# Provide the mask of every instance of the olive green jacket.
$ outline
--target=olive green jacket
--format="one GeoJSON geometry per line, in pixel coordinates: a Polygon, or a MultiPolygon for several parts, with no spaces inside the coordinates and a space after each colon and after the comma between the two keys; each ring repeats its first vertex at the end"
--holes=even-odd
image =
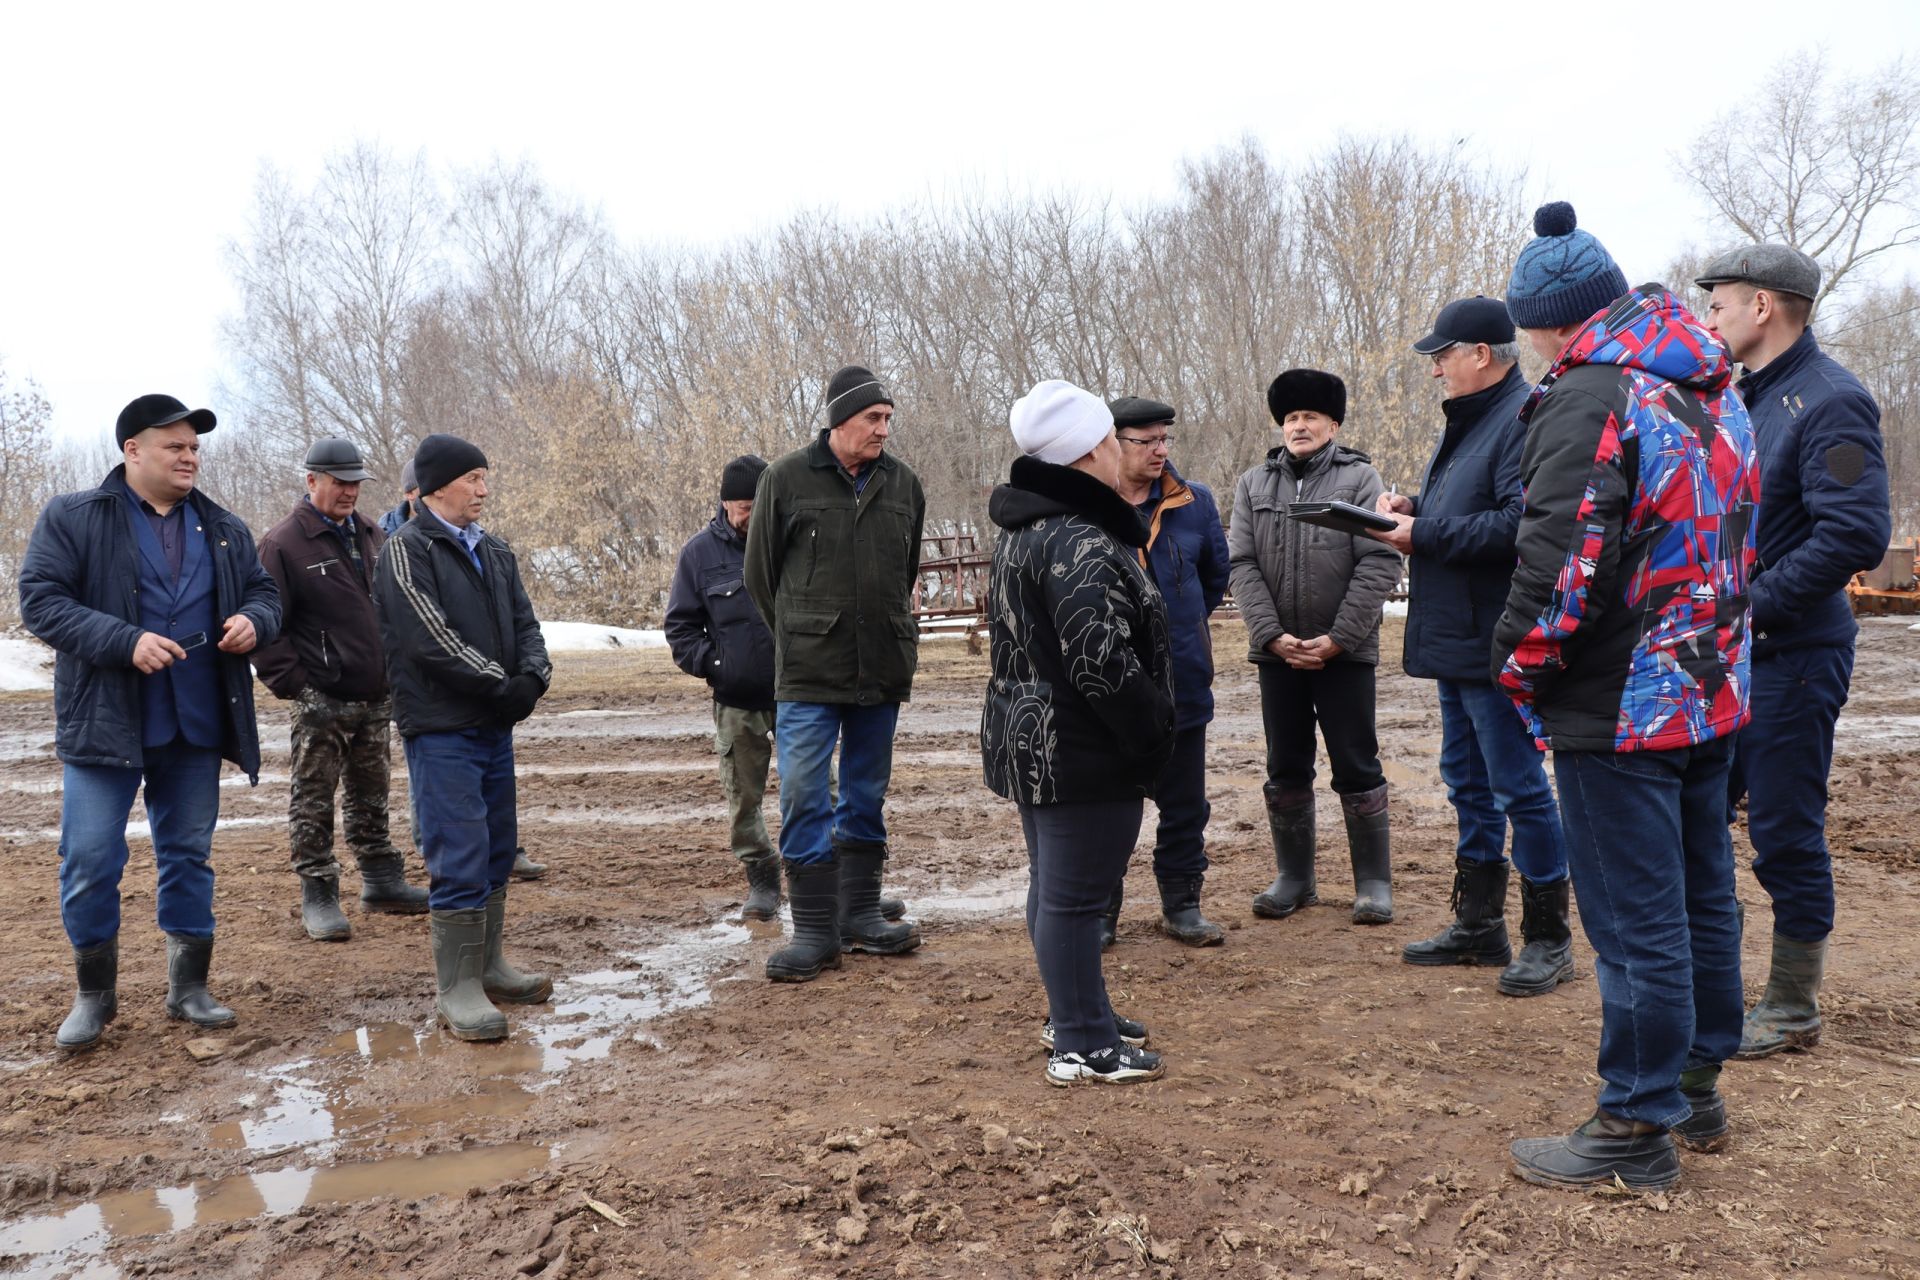
{"type": "Polygon", "coordinates": [[[745,563],[746,588],[774,636],[776,698],[783,701],[871,705],[908,700],[917,661],[918,628],[912,609],[912,591],[918,572],[925,497],[914,471],[888,453],[879,457],[861,493],[833,455],[823,430],[813,443],[775,460],[760,477],[748,530],[745,563]]]}

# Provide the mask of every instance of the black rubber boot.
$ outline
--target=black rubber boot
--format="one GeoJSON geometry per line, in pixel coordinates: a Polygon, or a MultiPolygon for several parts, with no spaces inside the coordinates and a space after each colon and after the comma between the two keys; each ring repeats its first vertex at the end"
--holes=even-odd
{"type": "Polygon", "coordinates": [[[338,904],[338,877],[321,877],[301,876],[302,898],[301,917],[304,930],[312,941],[345,941],[351,937],[351,926],[338,904]]]}
{"type": "Polygon", "coordinates": [[[1504,861],[1486,862],[1456,858],[1456,870],[1449,904],[1456,919],[1433,938],[1408,944],[1402,950],[1403,963],[1424,966],[1469,965],[1508,965],[1513,957],[1504,916],[1504,904],[1509,878],[1509,865],[1504,861]]]}
{"type": "Polygon", "coordinates": [[[1283,919],[1302,907],[1318,903],[1315,870],[1315,812],[1313,792],[1309,789],[1289,790],[1268,781],[1263,789],[1278,874],[1272,884],[1253,899],[1252,913],[1262,918],[1283,919]]]}
{"type": "Polygon", "coordinates": [[[522,1004],[545,1002],[551,995],[553,983],[547,975],[520,972],[504,958],[503,943],[506,897],[506,889],[503,885],[489,896],[486,907],[485,960],[483,988],[488,998],[494,1002],[522,1004]]]}
{"type": "Polygon", "coordinates": [[[408,883],[405,877],[403,859],[397,850],[387,854],[359,859],[361,882],[360,902],[363,910],[371,913],[417,915],[426,913],[429,909],[428,890],[408,883]]]}
{"type": "Polygon", "coordinates": [[[74,957],[77,981],[77,993],[72,1009],[56,1033],[56,1047],[67,1052],[80,1052],[94,1048],[102,1036],[105,1026],[117,1016],[117,936],[90,948],[74,948],[74,957]]]}
{"type": "Polygon", "coordinates": [[[1822,1030],[1817,995],[1823,979],[1829,940],[1805,943],[1774,933],[1768,984],[1760,1002],[1746,1015],[1741,1045],[1735,1056],[1742,1060],[1760,1059],[1788,1050],[1804,1050],[1818,1046],[1822,1030]]]}
{"type": "Polygon", "coordinates": [[[914,925],[886,921],[879,911],[880,887],[885,849],[842,847],[835,852],[839,870],[839,930],[842,949],[885,955],[903,954],[918,948],[922,939],[914,925]]]}
{"type": "Polygon", "coordinates": [[[1573,1188],[1613,1184],[1616,1178],[1630,1190],[1653,1192],[1672,1186],[1679,1179],[1680,1165],[1669,1132],[1655,1125],[1627,1120],[1598,1109],[1588,1121],[1567,1136],[1516,1140],[1510,1148],[1514,1161],[1513,1172],[1522,1179],[1538,1185],[1573,1188]]]}
{"type": "Polygon", "coordinates": [[[1100,932],[1101,947],[1103,951],[1114,946],[1117,939],[1117,927],[1124,901],[1124,877],[1116,883],[1101,921],[1100,932]]]}
{"type": "Polygon", "coordinates": [[[767,854],[743,863],[749,886],[749,893],[741,908],[742,918],[765,921],[777,919],[780,899],[780,861],[777,855],[767,854]]]}
{"type": "Polygon", "coordinates": [[[1691,1108],[1690,1116],[1671,1130],[1672,1138],[1681,1146],[1691,1151],[1706,1153],[1717,1152],[1726,1145],[1730,1130],[1723,1098],[1716,1087],[1721,1068],[1717,1065],[1691,1069],[1682,1073],[1679,1085],[1691,1108]]]}
{"type": "Polygon", "coordinates": [[[906,905],[903,899],[884,895],[878,899],[878,911],[883,918],[888,921],[897,921],[903,918],[906,913],[906,905]]]}
{"type": "Polygon", "coordinates": [[[1571,951],[1570,912],[1570,880],[1565,878],[1545,884],[1521,878],[1523,949],[1501,975],[1497,985],[1501,993],[1519,998],[1546,994],[1576,975],[1571,951]]]}
{"type": "Polygon", "coordinates": [[[793,921],[793,932],[789,944],[775,951],[768,959],[766,967],[768,979],[779,982],[803,982],[812,980],[824,969],[840,969],[842,962],[838,920],[840,893],[840,868],[835,860],[800,865],[786,861],[787,890],[793,921]]]}
{"type": "Polygon", "coordinates": [[[483,976],[487,967],[488,911],[484,908],[430,912],[430,931],[437,978],[436,1020],[456,1037],[467,1042],[505,1039],[509,1031],[507,1017],[493,1005],[485,990],[483,976]]]}
{"type": "Polygon", "coordinates": [[[515,849],[514,861],[510,871],[511,877],[523,880],[536,880],[547,874],[549,868],[547,864],[536,862],[529,857],[523,846],[515,849]]]}
{"type": "Polygon", "coordinates": [[[1170,937],[1189,946],[1200,947],[1224,944],[1225,930],[1204,917],[1199,908],[1204,879],[1201,875],[1158,881],[1162,907],[1161,927],[1170,937]]]}
{"type": "Polygon", "coordinates": [[[165,1008],[170,1019],[189,1021],[202,1028],[221,1028],[234,1025],[238,1019],[232,1010],[219,1004],[210,996],[207,984],[213,945],[213,939],[194,939],[168,933],[167,940],[169,988],[165,1008]]]}
{"type": "Polygon", "coordinates": [[[1393,920],[1390,860],[1389,784],[1383,783],[1370,791],[1341,796],[1355,885],[1351,920],[1357,924],[1386,924],[1393,920]]]}

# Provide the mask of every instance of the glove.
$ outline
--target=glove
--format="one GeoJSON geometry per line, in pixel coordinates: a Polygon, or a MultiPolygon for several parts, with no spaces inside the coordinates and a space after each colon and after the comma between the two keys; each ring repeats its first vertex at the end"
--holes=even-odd
{"type": "Polygon", "coordinates": [[[531,715],[539,698],[545,693],[545,688],[537,678],[530,675],[520,674],[509,679],[505,691],[498,697],[498,704],[503,715],[510,724],[517,724],[531,715]]]}

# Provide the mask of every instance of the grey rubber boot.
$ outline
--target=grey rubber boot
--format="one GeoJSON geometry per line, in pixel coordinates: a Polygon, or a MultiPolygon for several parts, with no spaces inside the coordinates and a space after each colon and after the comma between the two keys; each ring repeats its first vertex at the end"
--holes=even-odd
{"type": "Polygon", "coordinates": [[[1103,951],[1112,947],[1117,939],[1117,927],[1124,901],[1124,877],[1116,883],[1103,916],[1100,928],[1100,942],[1103,951]]]}
{"type": "Polygon", "coordinates": [[[1385,924],[1393,920],[1390,857],[1389,787],[1384,783],[1366,792],[1341,796],[1356,892],[1350,917],[1356,924],[1385,924]]]}
{"type": "Polygon", "coordinates": [[[922,938],[914,925],[887,921],[879,912],[880,888],[885,849],[842,847],[835,852],[839,870],[839,932],[843,950],[860,951],[885,955],[903,954],[918,948],[922,938]]]}
{"type": "Polygon", "coordinates": [[[743,861],[749,887],[749,893],[741,908],[742,918],[765,921],[777,919],[780,900],[780,860],[774,853],[743,861]]]}
{"type": "Polygon", "coordinates": [[[488,912],[485,908],[430,912],[430,929],[437,979],[436,1020],[458,1038],[469,1042],[503,1039],[508,1035],[508,1019],[491,1003],[483,986],[487,948],[488,912]]]}
{"type": "Polygon", "coordinates": [[[1318,903],[1315,867],[1316,824],[1314,795],[1311,789],[1287,789],[1268,781],[1263,789],[1278,874],[1272,884],[1253,899],[1252,913],[1262,918],[1283,919],[1305,906],[1318,903]]]}
{"type": "Polygon", "coordinates": [[[372,913],[418,915],[429,911],[429,896],[426,888],[409,884],[405,878],[403,858],[397,850],[389,854],[358,859],[361,881],[360,901],[363,910],[372,913]]]}
{"type": "Polygon", "coordinates": [[[56,1033],[56,1047],[67,1052],[80,1052],[94,1048],[102,1036],[105,1026],[117,1016],[117,936],[90,948],[74,948],[74,957],[77,981],[77,993],[72,1009],[56,1033]]]}
{"type": "Polygon", "coordinates": [[[1788,1050],[1803,1050],[1818,1046],[1822,1033],[1817,994],[1822,983],[1829,939],[1808,943],[1787,938],[1776,932],[1773,936],[1770,972],[1767,987],[1759,1003],[1746,1015],[1741,1045],[1735,1056],[1742,1060],[1760,1059],[1788,1050]]]}
{"type": "Polygon", "coordinates": [[[523,846],[515,849],[515,856],[510,873],[511,877],[523,880],[536,880],[547,874],[549,868],[547,864],[536,862],[530,858],[523,846]]]}
{"type": "Polygon", "coordinates": [[[1404,945],[1402,953],[1403,963],[1424,966],[1467,965],[1510,965],[1513,956],[1504,915],[1504,905],[1509,879],[1509,864],[1503,861],[1487,862],[1458,858],[1450,903],[1456,919],[1433,938],[1404,945]]]}
{"type": "Polygon", "coordinates": [[[302,894],[301,918],[303,927],[308,937],[316,941],[345,941],[351,937],[351,926],[338,904],[338,877],[325,877],[301,876],[302,894]]]}
{"type": "Polygon", "coordinates": [[[188,1021],[201,1028],[221,1028],[234,1025],[238,1019],[232,1010],[221,1005],[210,996],[207,983],[213,946],[213,939],[195,939],[167,933],[169,987],[165,1008],[170,1019],[188,1021]]]}
{"type": "Polygon", "coordinates": [[[789,944],[773,952],[765,967],[770,980],[780,982],[803,982],[812,980],[824,969],[839,969],[842,963],[839,922],[840,869],[836,860],[800,865],[786,861],[787,888],[794,926],[789,944]]]}
{"type": "Polygon", "coordinates": [[[1169,936],[1189,946],[1200,947],[1224,944],[1225,932],[1220,926],[1206,919],[1200,910],[1200,898],[1204,880],[1201,875],[1158,881],[1162,907],[1161,927],[1169,936]]]}
{"type": "Polygon", "coordinates": [[[483,988],[488,998],[496,1002],[522,1004],[545,1002],[550,997],[553,985],[548,975],[524,973],[518,970],[505,959],[502,951],[507,890],[503,886],[489,896],[486,910],[486,961],[483,973],[483,988]]]}
{"type": "Polygon", "coordinates": [[[1501,975],[1497,985],[1500,992],[1509,996],[1524,997],[1546,994],[1575,976],[1571,945],[1570,916],[1570,878],[1544,883],[1532,882],[1523,876],[1521,885],[1523,949],[1501,975]]]}

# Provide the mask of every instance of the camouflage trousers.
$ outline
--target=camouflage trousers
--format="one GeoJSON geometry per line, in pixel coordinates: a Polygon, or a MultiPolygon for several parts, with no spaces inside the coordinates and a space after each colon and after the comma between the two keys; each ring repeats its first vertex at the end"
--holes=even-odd
{"type": "Polygon", "coordinates": [[[749,861],[769,856],[775,851],[766,827],[762,807],[772,754],[771,741],[775,719],[773,711],[749,711],[713,703],[715,727],[715,749],[719,759],[720,773],[729,812],[732,850],[737,858],[749,861]]]}
{"type": "Polygon", "coordinates": [[[291,710],[291,765],[289,833],[293,869],[302,876],[336,879],[340,869],[333,852],[335,795],[338,791],[346,842],[363,872],[390,859],[396,872],[402,856],[390,841],[388,807],[390,776],[389,754],[391,701],[365,702],[344,701],[309,688],[300,693],[291,710]]]}

